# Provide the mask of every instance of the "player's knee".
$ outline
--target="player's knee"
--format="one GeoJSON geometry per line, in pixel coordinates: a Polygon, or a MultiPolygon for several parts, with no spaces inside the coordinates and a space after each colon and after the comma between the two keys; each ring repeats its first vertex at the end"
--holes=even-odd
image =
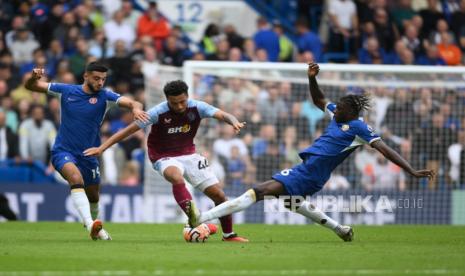
{"type": "Polygon", "coordinates": [[[81,175],[77,173],[74,173],[67,179],[70,185],[80,184],[84,184],[82,183],[84,182],[81,175]]]}
{"type": "Polygon", "coordinates": [[[166,180],[173,184],[184,183],[184,179],[182,174],[180,173],[179,169],[175,168],[171,169],[172,168],[167,168],[164,172],[163,174],[166,180]]]}

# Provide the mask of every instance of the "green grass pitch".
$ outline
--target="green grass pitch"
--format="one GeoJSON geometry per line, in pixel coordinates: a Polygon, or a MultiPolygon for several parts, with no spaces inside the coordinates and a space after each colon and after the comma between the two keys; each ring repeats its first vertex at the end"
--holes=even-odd
{"type": "Polygon", "coordinates": [[[182,237],[182,224],[105,224],[105,228],[112,234],[113,241],[92,241],[80,224],[72,223],[18,223],[0,223],[0,275],[183,275],[389,275],[409,274],[420,275],[465,275],[465,227],[443,226],[355,226],[355,242],[345,243],[328,230],[318,226],[287,226],[252,224],[234,226],[235,230],[251,240],[249,244],[229,243],[222,242],[219,234],[212,236],[205,244],[196,244],[186,243],[182,237]]]}

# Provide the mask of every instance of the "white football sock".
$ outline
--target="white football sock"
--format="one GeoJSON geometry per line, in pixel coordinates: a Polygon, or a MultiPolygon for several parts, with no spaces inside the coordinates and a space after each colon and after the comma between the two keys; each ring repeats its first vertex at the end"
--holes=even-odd
{"type": "Polygon", "coordinates": [[[93,222],[90,210],[90,205],[84,189],[72,189],[71,192],[71,198],[76,209],[77,209],[82,221],[86,226],[88,230],[91,228],[93,222]]]}
{"type": "Polygon", "coordinates": [[[227,201],[213,208],[206,212],[200,214],[199,222],[202,223],[214,219],[218,218],[237,212],[241,211],[247,208],[256,202],[256,197],[255,193],[253,189],[249,189],[249,190],[237,198],[232,200],[227,201]]]}
{"type": "Polygon", "coordinates": [[[99,206],[98,202],[91,202],[90,205],[90,210],[92,219],[95,220],[98,218],[99,212],[99,206]]]}
{"type": "Polygon", "coordinates": [[[307,201],[304,201],[301,205],[296,211],[298,213],[306,217],[311,219],[312,221],[332,230],[334,230],[338,225],[339,227],[339,223],[329,217],[320,210],[314,205],[307,201]]]}

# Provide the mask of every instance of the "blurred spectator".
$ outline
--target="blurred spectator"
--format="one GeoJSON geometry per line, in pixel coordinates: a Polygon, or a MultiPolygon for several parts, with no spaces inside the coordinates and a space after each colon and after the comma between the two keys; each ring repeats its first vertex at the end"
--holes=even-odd
{"type": "Polygon", "coordinates": [[[310,134],[310,125],[309,121],[307,117],[301,115],[301,103],[293,103],[289,116],[281,117],[279,118],[277,124],[278,137],[285,140],[284,133],[284,129],[291,126],[298,130],[296,139],[299,140],[310,139],[311,135],[310,134]]]}
{"type": "MultiPolygon", "coordinates": [[[[223,166],[216,155],[212,155],[211,151],[206,149],[204,149],[200,151],[202,156],[203,156],[208,160],[209,166],[214,174],[217,178],[219,182],[217,183],[222,187],[226,186],[225,185],[225,181],[226,175],[225,170],[223,166]]],[[[229,181],[228,184],[230,184],[229,181]]]]}
{"type": "Polygon", "coordinates": [[[208,24],[204,32],[204,34],[202,39],[200,43],[200,46],[202,50],[205,55],[211,55],[216,53],[217,51],[217,42],[219,41],[220,37],[220,31],[218,25],[214,24],[215,23],[211,23],[209,24],[208,24]]]}
{"type": "Polygon", "coordinates": [[[13,56],[14,61],[16,65],[22,65],[28,62],[32,62],[32,54],[34,50],[40,46],[38,42],[33,38],[32,39],[28,29],[24,27],[22,27],[17,30],[16,34],[16,38],[11,44],[10,49],[13,56]]]}
{"type": "Polygon", "coordinates": [[[133,8],[133,5],[132,0],[124,0],[122,1],[121,10],[122,11],[124,18],[124,23],[130,26],[132,30],[136,30],[137,28],[138,20],[142,14],[141,13],[141,12],[133,8]]]}
{"type": "Polygon", "coordinates": [[[88,42],[84,39],[81,38],[76,41],[76,52],[72,55],[69,58],[70,71],[74,74],[75,78],[80,82],[82,81],[87,58],[88,58],[88,42]]]}
{"type": "Polygon", "coordinates": [[[346,177],[338,172],[333,172],[328,180],[324,186],[323,189],[327,190],[336,191],[346,190],[350,188],[352,186],[349,182],[346,177]]]}
{"type": "Polygon", "coordinates": [[[279,37],[270,27],[265,18],[261,17],[257,19],[257,31],[253,37],[255,44],[256,49],[263,49],[266,51],[267,55],[269,61],[278,61],[278,58],[280,50],[280,46],[279,37]]]}
{"type": "Polygon", "coordinates": [[[442,39],[441,37],[443,33],[447,33],[449,34],[451,39],[451,43],[455,43],[454,33],[449,30],[449,26],[446,20],[445,19],[441,19],[437,21],[437,25],[435,30],[430,33],[428,42],[431,44],[436,45],[440,43],[441,43],[442,39]]]}
{"type": "Polygon", "coordinates": [[[240,156],[244,158],[248,155],[248,150],[243,140],[235,136],[234,130],[231,126],[227,125],[221,125],[220,137],[215,140],[213,144],[213,154],[219,157],[221,162],[223,163],[231,158],[232,147],[237,147],[239,151],[240,156]]]}
{"type": "Polygon", "coordinates": [[[367,165],[364,169],[364,174],[361,181],[362,185],[366,191],[381,190],[385,190],[396,189],[400,191],[404,191],[406,189],[405,176],[401,168],[394,164],[388,160],[383,156],[377,152],[377,157],[375,162],[367,165]]]}
{"type": "Polygon", "coordinates": [[[124,81],[129,82],[129,76],[128,72],[132,66],[132,61],[128,55],[125,42],[122,40],[117,40],[114,45],[114,56],[110,57],[107,61],[108,64],[111,69],[110,82],[111,85],[115,85],[119,81],[124,81]]]}
{"type": "Polygon", "coordinates": [[[39,105],[31,106],[31,117],[22,122],[19,128],[19,145],[20,155],[22,159],[31,162],[34,160],[38,160],[45,164],[48,164],[48,154],[53,145],[56,134],[56,130],[52,122],[45,119],[45,114],[44,107],[39,105]]]}
{"type": "Polygon", "coordinates": [[[264,99],[260,99],[258,102],[258,110],[261,114],[262,122],[265,124],[276,124],[279,117],[285,117],[288,113],[288,111],[284,101],[279,97],[279,92],[277,87],[270,87],[268,90],[268,97],[264,99]]]}
{"type": "Polygon", "coordinates": [[[448,157],[451,165],[450,168],[449,175],[453,183],[461,187],[465,186],[465,130],[462,130],[458,136],[458,142],[451,145],[448,149],[448,157]]]}
{"type": "Polygon", "coordinates": [[[225,107],[229,105],[233,102],[237,102],[243,104],[249,100],[254,98],[253,93],[245,87],[247,82],[238,78],[233,78],[228,80],[228,85],[227,89],[222,91],[219,99],[218,100],[221,107],[225,107]]]}
{"type": "Polygon", "coordinates": [[[175,66],[177,67],[181,67],[184,61],[185,56],[183,50],[178,47],[177,42],[177,38],[173,36],[170,36],[166,39],[161,58],[161,63],[167,65],[175,66]]]}
{"type": "Polygon", "coordinates": [[[242,185],[244,181],[246,172],[246,162],[242,156],[240,152],[239,147],[235,146],[233,146],[229,149],[231,150],[230,156],[231,157],[226,160],[227,182],[228,184],[233,185],[242,185]]]}
{"type": "Polygon", "coordinates": [[[436,28],[437,24],[437,23],[440,19],[444,19],[444,15],[442,13],[438,8],[439,7],[438,2],[437,0],[427,0],[428,5],[426,9],[419,10],[419,14],[422,18],[423,23],[423,27],[421,31],[421,37],[425,38],[436,28]]]}
{"type": "Polygon", "coordinates": [[[119,180],[120,185],[125,186],[136,186],[140,184],[140,180],[139,165],[136,161],[129,161],[127,162],[126,162],[121,173],[119,180]]]}
{"type": "Polygon", "coordinates": [[[273,30],[279,37],[279,42],[280,48],[278,60],[282,62],[291,62],[293,58],[294,47],[292,41],[288,38],[286,36],[284,32],[284,30],[281,24],[276,22],[273,26],[273,30]]]}
{"type": "Polygon", "coordinates": [[[419,56],[422,52],[422,45],[420,40],[418,36],[418,31],[417,27],[412,24],[407,24],[405,27],[405,33],[402,37],[401,39],[405,46],[415,54],[415,56],[419,56]]]}
{"type": "Polygon", "coordinates": [[[317,107],[308,99],[301,104],[300,114],[307,119],[309,124],[308,123],[310,133],[314,136],[314,135],[318,122],[324,117],[325,113],[317,107]]]}
{"type": "Polygon", "coordinates": [[[18,137],[13,132],[6,124],[6,115],[4,111],[0,109],[0,162],[7,159],[18,158],[19,156],[18,141],[18,137]]]}
{"type": "Polygon", "coordinates": [[[465,0],[460,0],[460,9],[454,12],[451,17],[450,23],[451,29],[455,35],[456,41],[459,41],[461,37],[465,36],[465,0]]]}
{"type": "Polygon", "coordinates": [[[99,29],[95,30],[93,35],[93,39],[89,41],[89,49],[88,53],[93,56],[99,59],[103,59],[111,57],[114,55],[114,51],[113,47],[111,47],[106,38],[105,33],[102,29],[99,29]]]}
{"type": "Polygon", "coordinates": [[[129,49],[131,45],[135,38],[135,30],[128,24],[124,20],[124,12],[120,10],[115,12],[111,21],[105,23],[104,28],[106,37],[108,41],[109,45],[115,45],[116,41],[120,40],[124,41],[127,49],[129,49]]]}
{"type": "Polygon", "coordinates": [[[321,61],[322,55],[322,44],[320,39],[318,35],[309,30],[308,26],[306,21],[302,20],[298,20],[295,24],[298,37],[297,40],[297,45],[299,53],[307,52],[307,51],[312,53],[314,58],[315,62],[321,61]]]}
{"type": "Polygon", "coordinates": [[[97,1],[89,0],[84,0],[83,3],[87,8],[89,13],[88,19],[89,18],[95,28],[94,30],[103,28],[104,23],[106,18],[105,18],[103,14],[101,2],[97,1]]]}
{"type": "Polygon", "coordinates": [[[424,55],[420,55],[416,61],[415,63],[418,65],[442,65],[440,66],[446,65],[445,61],[444,60],[439,54],[438,48],[434,45],[432,45],[426,48],[426,52],[424,55]]]}
{"type": "Polygon", "coordinates": [[[21,101],[25,100],[30,103],[34,102],[34,103],[38,104],[43,105],[46,103],[47,99],[46,95],[42,93],[34,92],[33,92],[29,90],[25,87],[26,80],[27,81],[31,75],[30,71],[23,76],[22,84],[15,89],[11,91],[11,97],[15,106],[18,106],[21,101]]]}
{"type": "Polygon", "coordinates": [[[60,24],[55,25],[53,31],[53,38],[59,40],[63,45],[67,45],[71,43],[67,43],[68,38],[68,34],[72,28],[76,26],[76,20],[74,15],[72,12],[68,11],[62,15],[60,24]]]}
{"type": "Polygon", "coordinates": [[[256,48],[254,40],[249,38],[246,38],[244,41],[243,47],[244,51],[244,56],[245,60],[250,61],[255,61],[256,59],[256,48]]]}
{"type": "Polygon", "coordinates": [[[0,110],[1,110],[5,113],[6,119],[6,126],[7,126],[16,134],[19,123],[19,120],[18,115],[14,107],[11,97],[7,97],[2,99],[1,98],[1,103],[0,110]]]}
{"type": "Polygon", "coordinates": [[[89,18],[89,10],[87,6],[81,4],[76,7],[74,11],[75,11],[76,17],[76,24],[79,29],[80,36],[81,36],[87,40],[91,38],[94,30],[94,26],[90,19],[89,18]]]}
{"type": "Polygon", "coordinates": [[[395,25],[390,21],[389,16],[386,10],[381,8],[376,8],[374,15],[374,21],[375,29],[379,44],[380,48],[387,52],[391,52],[394,47],[394,42],[399,39],[399,34],[397,29],[395,25]]]}
{"type": "Polygon", "coordinates": [[[266,152],[257,156],[255,163],[257,168],[256,175],[256,179],[259,183],[267,180],[273,175],[279,171],[281,167],[281,163],[284,159],[280,152],[279,144],[273,140],[271,140],[267,143],[266,152]]]}
{"type": "MultiPolygon", "coordinates": [[[[12,49],[13,42],[14,42],[19,39],[20,33],[21,32],[27,32],[26,40],[34,40],[34,36],[28,29],[27,31],[27,26],[24,18],[20,16],[15,16],[12,21],[11,24],[11,29],[5,33],[4,39],[5,41],[6,46],[10,49],[12,49]]],[[[22,35],[25,36],[25,34],[22,35]]]]}
{"type": "Polygon", "coordinates": [[[357,12],[356,7],[352,0],[333,0],[329,2],[328,13],[330,21],[330,36],[328,46],[330,52],[344,52],[349,51],[354,54],[355,50],[355,44],[358,37],[359,36],[357,12]]]}
{"type": "Polygon", "coordinates": [[[212,54],[208,54],[206,57],[207,60],[220,61],[226,61],[229,59],[229,55],[230,47],[228,42],[226,38],[222,37],[216,41],[216,52],[212,54]]]}
{"type": "Polygon", "coordinates": [[[402,32],[406,27],[406,26],[410,24],[410,20],[418,13],[412,8],[412,0],[399,0],[397,5],[396,6],[391,12],[392,18],[398,30],[402,32]]]}
{"type": "Polygon", "coordinates": [[[450,34],[446,32],[441,34],[441,43],[437,45],[438,50],[441,57],[446,63],[448,65],[460,65],[462,60],[462,53],[459,47],[453,44],[452,43],[452,38],[450,34]]]}
{"type": "Polygon", "coordinates": [[[285,152],[285,161],[290,163],[292,166],[297,164],[301,162],[301,160],[299,156],[299,152],[297,148],[298,135],[297,134],[297,128],[294,126],[290,125],[285,127],[283,132],[282,139],[284,144],[285,152]]]}
{"type": "Polygon", "coordinates": [[[457,139],[457,135],[456,132],[448,128],[444,128],[445,121],[444,114],[437,112],[432,115],[431,125],[417,130],[414,136],[413,147],[414,145],[414,155],[420,157],[420,155],[425,155],[426,162],[425,167],[435,171],[439,174],[434,180],[429,182],[428,188],[433,189],[438,188],[438,181],[444,182],[444,173],[447,163],[447,150],[451,144],[455,143],[457,139]]]}
{"type": "Polygon", "coordinates": [[[260,127],[259,136],[253,141],[252,150],[252,158],[255,160],[260,156],[266,153],[267,151],[268,146],[271,142],[276,141],[277,135],[275,126],[270,124],[265,124],[260,127]]]}
{"type": "Polygon", "coordinates": [[[239,34],[238,35],[236,28],[231,24],[229,24],[224,26],[223,31],[227,38],[229,44],[231,48],[238,48],[242,50],[244,42],[244,38],[239,34]]]}
{"type": "Polygon", "coordinates": [[[158,11],[157,5],[156,1],[150,0],[149,2],[149,6],[145,13],[139,18],[137,29],[137,33],[138,37],[143,37],[141,36],[147,35],[153,38],[154,43],[156,51],[161,51],[163,46],[164,41],[170,34],[170,29],[169,25],[167,21],[158,11]]]}
{"type": "Polygon", "coordinates": [[[55,73],[55,69],[52,64],[50,64],[47,60],[47,59],[43,50],[39,48],[36,48],[33,52],[33,60],[30,62],[24,63],[20,68],[20,75],[22,76],[26,73],[32,71],[33,68],[42,68],[45,70],[45,74],[48,76],[53,77],[55,73]]]}
{"type": "Polygon", "coordinates": [[[358,56],[359,62],[362,64],[376,64],[389,63],[389,58],[383,48],[380,48],[378,40],[376,37],[369,37],[365,42],[363,46],[363,48],[359,49],[358,56]]]}

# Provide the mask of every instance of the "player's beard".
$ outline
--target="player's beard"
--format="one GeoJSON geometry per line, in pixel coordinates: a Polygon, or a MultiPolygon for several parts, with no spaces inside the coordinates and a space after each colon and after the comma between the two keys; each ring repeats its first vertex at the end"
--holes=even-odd
{"type": "Polygon", "coordinates": [[[96,90],[94,88],[90,83],[87,83],[87,86],[92,93],[96,93],[100,91],[100,89],[96,90]]]}

